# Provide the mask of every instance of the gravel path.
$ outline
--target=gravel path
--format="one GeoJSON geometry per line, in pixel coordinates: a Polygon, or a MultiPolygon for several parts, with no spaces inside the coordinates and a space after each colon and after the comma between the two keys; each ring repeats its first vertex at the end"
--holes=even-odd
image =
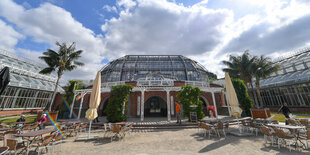
{"type": "MultiPolygon", "coordinates": [[[[115,140],[111,143],[110,138],[103,138],[103,133],[99,130],[98,130],[91,134],[94,136],[99,136],[99,139],[87,140],[82,140],[82,138],[74,138],[76,137],[69,138],[67,142],[63,144],[63,151],[56,154],[77,155],[100,154],[113,155],[183,155],[206,154],[227,155],[225,154],[244,155],[277,154],[310,154],[310,149],[303,151],[295,151],[293,148],[292,152],[289,152],[288,148],[282,147],[279,150],[276,146],[272,147],[268,143],[265,147],[263,137],[260,133],[260,136],[238,137],[228,134],[226,138],[218,138],[214,136],[210,139],[199,134],[197,129],[182,129],[184,130],[170,131],[146,132],[135,132],[130,135],[127,135],[122,141],[115,140]]],[[[83,137],[87,135],[87,133],[83,133],[78,137],[83,137]]]]}

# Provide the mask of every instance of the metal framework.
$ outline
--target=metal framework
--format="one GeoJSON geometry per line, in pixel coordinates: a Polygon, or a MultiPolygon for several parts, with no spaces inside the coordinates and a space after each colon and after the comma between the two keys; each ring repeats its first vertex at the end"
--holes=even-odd
{"type": "MultiPolygon", "coordinates": [[[[43,69],[44,65],[36,63],[33,61],[16,55],[11,52],[6,51],[0,49],[0,70],[6,66],[10,68],[10,82],[7,89],[3,93],[0,97],[0,109],[3,110],[28,109],[40,109],[45,106],[51,100],[53,92],[55,88],[56,77],[52,75],[47,75],[39,74],[39,71],[43,69]]],[[[63,92],[63,89],[60,87],[58,87],[58,92],[63,92]]]]}
{"type": "MultiPolygon", "coordinates": [[[[173,95],[170,94],[171,91],[180,91],[182,86],[175,86],[175,82],[183,82],[187,85],[198,86],[203,92],[211,92],[214,104],[215,102],[215,92],[222,92],[222,88],[212,88],[210,87],[206,69],[197,62],[180,55],[127,55],[108,63],[110,64],[104,66],[101,70],[101,76],[102,80],[101,92],[110,92],[111,86],[125,84],[125,82],[136,82],[137,86],[133,88],[132,92],[141,92],[141,96],[137,96],[137,115],[140,116],[142,122],[144,119],[145,92],[152,91],[157,91],[166,92],[167,96],[167,119],[169,121],[174,113],[173,95]]],[[[83,106],[84,96],[92,91],[91,89],[76,90],[74,96],[80,96],[81,99],[79,104],[75,105],[74,100],[71,108],[78,111],[78,117],[81,117],[83,106]]],[[[71,111],[70,118],[72,115],[71,111]]]]}
{"type": "Polygon", "coordinates": [[[270,107],[275,106],[279,106],[283,104],[283,102],[287,102],[290,106],[299,107],[310,107],[310,95],[309,97],[310,91],[310,48],[305,48],[293,53],[286,57],[283,57],[275,61],[275,63],[280,65],[279,71],[270,77],[266,79],[260,81],[261,90],[261,94],[263,101],[264,106],[270,107]]]}
{"type": "Polygon", "coordinates": [[[128,81],[134,81],[142,77],[152,74],[156,74],[161,75],[167,78],[173,79],[177,81],[208,81],[207,71],[202,65],[195,61],[180,55],[127,55],[111,62],[105,66],[101,70],[102,78],[102,82],[128,81]]]}

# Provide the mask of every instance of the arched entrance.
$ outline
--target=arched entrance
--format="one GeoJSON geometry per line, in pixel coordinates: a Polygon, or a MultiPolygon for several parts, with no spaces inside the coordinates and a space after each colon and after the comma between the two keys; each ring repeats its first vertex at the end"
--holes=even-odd
{"type": "Polygon", "coordinates": [[[167,104],[165,100],[158,96],[155,96],[151,97],[145,102],[144,107],[144,113],[145,117],[167,117],[167,104]]]}
{"type": "Polygon", "coordinates": [[[103,100],[101,104],[100,103],[99,112],[101,112],[97,115],[102,116],[106,116],[106,113],[104,111],[106,108],[108,104],[109,98],[108,98],[104,100],[103,100]]]}
{"type": "Polygon", "coordinates": [[[202,101],[203,105],[203,112],[206,117],[208,115],[207,108],[208,104],[209,105],[208,101],[202,97],[200,97],[200,101],[202,101]]]}

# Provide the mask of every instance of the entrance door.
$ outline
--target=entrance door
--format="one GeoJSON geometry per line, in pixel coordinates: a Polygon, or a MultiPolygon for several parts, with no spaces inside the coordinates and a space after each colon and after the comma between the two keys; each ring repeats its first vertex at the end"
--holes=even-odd
{"type": "Polygon", "coordinates": [[[146,117],[166,117],[167,115],[167,104],[161,97],[155,96],[150,98],[145,102],[144,110],[145,116],[146,117]]]}

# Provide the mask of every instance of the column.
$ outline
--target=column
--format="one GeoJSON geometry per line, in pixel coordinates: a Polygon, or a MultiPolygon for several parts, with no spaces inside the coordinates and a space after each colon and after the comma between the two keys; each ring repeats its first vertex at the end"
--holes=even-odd
{"type": "Polygon", "coordinates": [[[229,102],[227,98],[227,94],[225,92],[224,95],[226,99],[226,104],[228,109],[229,115],[230,117],[231,115],[231,108],[229,102]]]}
{"type": "Polygon", "coordinates": [[[126,114],[124,113],[125,111],[125,106],[126,108],[125,104],[126,104],[124,101],[123,106],[122,114],[126,114]]]}
{"type": "Polygon", "coordinates": [[[75,100],[77,95],[78,94],[74,93],[74,96],[72,101],[70,113],[69,118],[71,119],[72,118],[73,110],[75,102],[75,100]]]}
{"type": "Polygon", "coordinates": [[[145,120],[144,119],[144,88],[141,92],[141,121],[145,120]]]}
{"type": "Polygon", "coordinates": [[[175,107],[174,102],[173,96],[169,96],[172,98],[170,98],[171,106],[171,115],[174,115],[174,105],[175,107]]]}
{"type": "Polygon", "coordinates": [[[218,117],[217,111],[216,100],[215,102],[215,97],[214,93],[216,92],[211,92],[212,96],[213,104],[214,104],[216,117],[218,117]]]}
{"type": "Polygon", "coordinates": [[[141,99],[139,95],[137,98],[137,116],[141,115],[140,114],[140,107],[141,109],[140,105],[141,99]]]}
{"type": "Polygon", "coordinates": [[[82,98],[81,98],[79,110],[78,115],[78,119],[80,119],[81,110],[82,108],[84,97],[86,93],[82,93],[82,98]]]}
{"type": "Polygon", "coordinates": [[[169,94],[170,91],[169,90],[165,91],[167,92],[167,118],[169,122],[171,120],[170,109],[170,94],[169,96],[170,92],[169,94]]]}

